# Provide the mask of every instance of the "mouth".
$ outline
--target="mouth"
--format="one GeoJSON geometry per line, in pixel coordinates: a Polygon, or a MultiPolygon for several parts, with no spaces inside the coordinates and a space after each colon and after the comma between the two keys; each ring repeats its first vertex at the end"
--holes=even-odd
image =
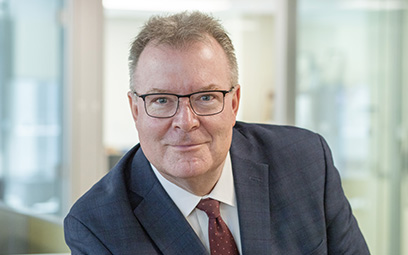
{"type": "Polygon", "coordinates": [[[169,146],[179,151],[191,151],[195,150],[200,149],[200,147],[204,145],[206,143],[195,143],[191,144],[181,144],[171,145],[169,146]]]}

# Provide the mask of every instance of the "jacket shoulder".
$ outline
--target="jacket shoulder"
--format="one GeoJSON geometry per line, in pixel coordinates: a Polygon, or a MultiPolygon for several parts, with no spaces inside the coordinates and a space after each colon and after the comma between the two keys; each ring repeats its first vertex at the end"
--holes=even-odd
{"type": "Polygon", "coordinates": [[[249,141],[256,143],[271,145],[286,145],[305,140],[315,141],[320,143],[321,136],[316,133],[309,130],[293,126],[286,126],[267,124],[253,124],[241,122],[237,122],[234,128],[234,135],[239,136],[249,141]]]}

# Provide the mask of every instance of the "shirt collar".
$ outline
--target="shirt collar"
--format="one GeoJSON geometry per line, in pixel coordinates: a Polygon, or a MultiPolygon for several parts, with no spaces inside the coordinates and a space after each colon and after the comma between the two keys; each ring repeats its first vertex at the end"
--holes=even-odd
{"type": "Polygon", "coordinates": [[[151,163],[151,166],[156,176],[163,187],[179,209],[186,218],[191,213],[202,198],[210,197],[228,205],[235,207],[236,205],[236,201],[235,192],[230,154],[228,153],[226,158],[222,172],[220,177],[218,181],[212,191],[207,195],[203,197],[197,196],[185,190],[164,178],[155,167],[151,163]]]}

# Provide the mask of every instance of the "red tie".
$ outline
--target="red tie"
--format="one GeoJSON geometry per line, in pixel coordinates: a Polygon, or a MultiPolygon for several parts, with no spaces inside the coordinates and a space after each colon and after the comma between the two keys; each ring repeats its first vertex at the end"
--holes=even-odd
{"type": "Polygon", "coordinates": [[[202,199],[197,206],[197,208],[205,212],[209,218],[208,230],[209,236],[211,255],[238,255],[239,253],[236,244],[232,235],[226,224],[222,219],[220,213],[220,202],[209,198],[205,199],[202,199]]]}

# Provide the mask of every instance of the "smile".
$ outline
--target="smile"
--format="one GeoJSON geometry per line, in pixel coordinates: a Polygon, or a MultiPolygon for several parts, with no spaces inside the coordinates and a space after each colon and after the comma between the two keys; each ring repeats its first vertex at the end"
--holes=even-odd
{"type": "Polygon", "coordinates": [[[171,145],[171,147],[177,150],[182,151],[190,151],[199,149],[203,144],[204,146],[204,143],[198,143],[196,144],[177,145],[171,145]]]}

